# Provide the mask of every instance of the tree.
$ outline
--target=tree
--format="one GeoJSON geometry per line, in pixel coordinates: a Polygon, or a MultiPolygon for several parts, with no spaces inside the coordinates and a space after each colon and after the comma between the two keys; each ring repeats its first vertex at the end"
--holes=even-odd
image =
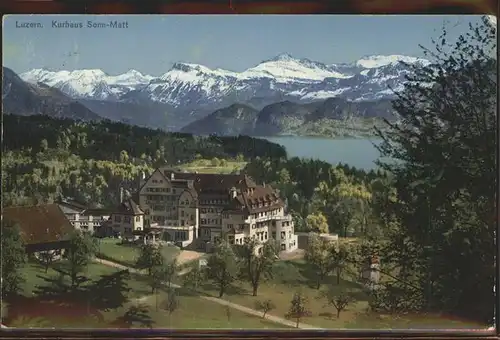
{"type": "Polygon", "coordinates": [[[214,157],[211,161],[211,165],[214,167],[216,167],[220,166],[220,160],[216,157],[214,157]]]}
{"type": "Polygon", "coordinates": [[[68,268],[72,289],[76,289],[82,281],[81,280],[80,274],[85,271],[89,263],[90,263],[97,252],[98,248],[97,241],[90,235],[79,230],[75,230],[71,235],[69,239],[68,246],[64,254],[67,261],[68,268]]]}
{"type": "Polygon", "coordinates": [[[119,161],[122,163],[127,163],[129,159],[129,156],[127,152],[128,151],[122,150],[120,153],[119,161]]]}
{"type": "Polygon", "coordinates": [[[344,271],[348,266],[348,265],[354,261],[355,254],[353,254],[353,250],[347,245],[341,242],[338,246],[330,248],[330,253],[331,259],[334,264],[335,269],[337,278],[337,284],[340,284],[341,277],[344,271]]]}
{"type": "Polygon", "coordinates": [[[58,255],[53,251],[49,250],[47,251],[42,251],[38,253],[40,262],[42,263],[45,269],[45,273],[47,273],[50,266],[54,261],[58,255]]]}
{"type": "Polygon", "coordinates": [[[178,262],[176,257],[172,261],[168,262],[165,266],[165,282],[167,283],[167,287],[170,289],[172,285],[172,283],[179,273],[179,267],[178,262]]]}
{"type": "Polygon", "coordinates": [[[148,278],[148,281],[151,288],[151,293],[156,295],[155,296],[155,307],[157,311],[158,309],[158,298],[159,290],[163,285],[167,274],[166,273],[166,268],[161,265],[157,265],[159,266],[154,266],[151,270],[151,272],[148,278]]]}
{"type": "Polygon", "coordinates": [[[167,293],[167,297],[163,303],[162,308],[168,311],[169,315],[169,324],[170,322],[171,316],[179,307],[179,301],[178,297],[177,292],[174,288],[168,288],[167,293]]]}
{"type": "Polygon", "coordinates": [[[151,277],[152,273],[154,267],[163,265],[164,261],[161,250],[158,246],[151,244],[146,244],[141,246],[139,253],[139,255],[136,260],[136,266],[141,269],[146,270],[149,277],[151,277]]]}
{"type": "Polygon", "coordinates": [[[149,313],[149,309],[147,305],[143,304],[133,305],[129,307],[125,314],[119,319],[124,323],[130,328],[137,324],[141,327],[153,328],[154,322],[149,313]]]}
{"type": "Polygon", "coordinates": [[[261,317],[265,318],[267,313],[276,308],[275,304],[269,299],[262,301],[256,301],[255,304],[255,309],[263,312],[263,316],[261,317]]]}
{"type": "Polygon", "coordinates": [[[271,242],[267,242],[262,245],[256,237],[250,238],[246,237],[243,245],[237,247],[239,256],[242,261],[242,270],[243,278],[249,281],[252,286],[253,292],[253,296],[257,296],[259,286],[262,280],[272,277],[272,267],[278,258],[277,250],[275,244],[271,242]],[[257,254],[258,247],[262,247],[261,254],[257,254]]]}
{"type": "Polygon", "coordinates": [[[40,148],[41,152],[46,152],[48,148],[48,143],[46,139],[42,139],[41,143],[40,144],[40,148]]]}
{"type": "Polygon", "coordinates": [[[21,271],[26,261],[25,245],[22,239],[18,225],[11,221],[4,219],[2,227],[1,248],[2,253],[1,260],[2,297],[6,297],[17,294],[21,288],[24,278],[21,271]]]}
{"type": "Polygon", "coordinates": [[[226,304],[224,307],[225,313],[227,318],[228,324],[231,320],[231,317],[232,313],[231,308],[230,306],[226,304]]]}
{"type": "Polygon", "coordinates": [[[169,290],[173,289],[172,288],[172,282],[178,274],[178,267],[177,260],[175,259],[170,262],[162,261],[163,263],[159,265],[154,266],[151,271],[151,276],[150,274],[149,280],[152,291],[155,295],[156,305],[156,309],[158,309],[158,297],[159,289],[166,283],[169,290]]]}
{"type": "Polygon", "coordinates": [[[299,328],[299,324],[302,319],[311,315],[311,311],[307,308],[308,301],[301,291],[297,291],[294,295],[290,303],[290,307],[288,313],[284,316],[289,319],[295,319],[296,323],[296,328],[299,328]]]}
{"type": "Polygon", "coordinates": [[[93,304],[98,308],[107,311],[111,309],[115,309],[123,306],[128,299],[128,294],[130,290],[128,285],[128,281],[130,278],[130,274],[128,270],[121,270],[114,273],[101,275],[99,279],[92,284],[89,288],[93,304]]]}
{"type": "Polygon", "coordinates": [[[308,246],[305,253],[305,259],[308,264],[316,274],[316,288],[319,289],[322,283],[326,277],[334,268],[335,264],[331,256],[332,251],[334,244],[330,240],[321,237],[317,235],[311,235],[309,238],[308,246]]]}
{"type": "Polygon", "coordinates": [[[239,265],[235,254],[230,244],[223,240],[222,242],[217,245],[213,254],[208,258],[207,265],[207,278],[213,281],[219,287],[219,297],[223,296],[228,286],[236,280],[239,272],[239,265]]]}
{"type": "Polygon", "coordinates": [[[329,231],[328,222],[325,216],[320,212],[315,212],[315,213],[308,215],[306,219],[306,222],[310,230],[320,233],[328,233],[329,231]]]}
{"type": "Polygon", "coordinates": [[[204,282],[206,275],[205,276],[205,271],[200,268],[198,264],[189,271],[189,272],[184,275],[184,286],[196,289],[204,282]]]}
{"type": "Polygon", "coordinates": [[[349,293],[343,292],[338,292],[338,290],[331,286],[330,288],[322,292],[319,297],[326,299],[327,304],[335,308],[337,313],[336,315],[338,319],[342,311],[346,310],[348,305],[354,302],[354,298],[351,292],[347,292],[349,293]]]}
{"type": "Polygon", "coordinates": [[[382,257],[399,269],[411,264],[411,271],[403,270],[404,275],[410,276],[417,290],[400,283],[399,289],[405,292],[406,299],[422,300],[422,310],[446,312],[458,316],[491,324],[493,317],[495,267],[494,263],[497,215],[495,205],[498,172],[496,157],[497,126],[496,99],[498,88],[496,77],[497,63],[496,30],[484,16],[481,22],[469,25],[469,31],[459,36],[456,42],[449,42],[446,26],[441,35],[433,43],[434,49],[422,47],[431,64],[412,67],[412,75],[408,75],[404,89],[396,94],[393,107],[400,118],[398,122],[386,122],[387,130],[377,132],[384,142],[379,147],[383,157],[398,160],[394,163],[382,162],[381,166],[394,178],[397,199],[392,210],[398,223],[388,235],[389,243],[382,257]]]}

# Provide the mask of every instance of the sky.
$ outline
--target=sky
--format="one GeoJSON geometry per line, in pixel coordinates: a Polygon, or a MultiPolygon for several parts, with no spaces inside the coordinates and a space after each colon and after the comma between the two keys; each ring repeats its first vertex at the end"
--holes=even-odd
{"type": "Polygon", "coordinates": [[[422,57],[422,52],[418,45],[431,46],[431,39],[439,36],[444,22],[449,22],[451,29],[450,38],[454,38],[467,29],[469,22],[479,21],[479,16],[438,15],[428,16],[292,15],[114,15],[9,15],[3,17],[3,65],[19,73],[35,68],[45,68],[53,70],[100,69],[113,76],[132,69],[155,76],[168,72],[174,62],[198,63],[211,68],[221,68],[239,72],[254,66],[281,53],[288,53],[297,58],[306,58],[328,64],[355,61],[366,55],[384,55],[399,54],[422,57]],[[127,23],[127,28],[86,28],[87,22],[98,23],[108,23],[113,20],[127,23]],[[84,28],[52,28],[53,20],[59,23],[66,21],[83,24],[84,28]],[[44,27],[34,28],[16,27],[28,22],[40,24],[44,27]]]}

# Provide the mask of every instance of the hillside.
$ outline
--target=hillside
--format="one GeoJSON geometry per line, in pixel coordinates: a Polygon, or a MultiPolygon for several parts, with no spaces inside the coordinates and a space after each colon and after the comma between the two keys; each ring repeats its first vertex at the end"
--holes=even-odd
{"type": "Polygon", "coordinates": [[[23,116],[4,114],[3,119],[3,146],[5,150],[18,150],[31,148],[35,152],[42,149],[40,142],[46,139],[48,147],[52,147],[65,145],[67,150],[84,158],[107,160],[119,160],[124,150],[128,157],[148,161],[166,162],[170,164],[184,163],[193,160],[196,154],[208,159],[215,157],[226,158],[241,155],[246,159],[258,157],[286,157],[286,152],[283,147],[265,140],[243,136],[239,137],[199,137],[183,133],[171,133],[104,120],[97,122],[79,122],[69,119],[56,119],[45,115],[23,116]],[[25,131],[30,131],[28,136],[25,131]]]}
{"type": "Polygon", "coordinates": [[[308,136],[352,137],[361,136],[369,136],[373,134],[373,126],[383,127],[382,117],[391,120],[396,118],[392,113],[391,100],[382,100],[370,102],[353,102],[338,98],[331,98],[327,100],[304,104],[295,103],[290,101],[284,101],[265,106],[262,110],[258,111],[244,105],[234,105],[218,110],[206,117],[185,126],[181,131],[189,133],[200,134],[234,135],[245,134],[256,136],[295,135],[308,136]]]}
{"type": "MultiPolygon", "coordinates": [[[[239,72],[216,68],[212,68],[199,64],[176,62],[167,70],[162,70],[156,75],[145,75],[132,69],[122,74],[112,75],[100,69],[62,70],[34,69],[20,74],[21,79],[32,84],[42,83],[58,89],[71,98],[79,102],[102,117],[138,125],[177,131],[182,127],[190,124],[209,115],[214,112],[237,103],[249,106],[258,110],[277,103],[288,102],[299,104],[322,102],[329,98],[338,98],[357,103],[372,103],[394,98],[393,88],[396,92],[402,89],[407,76],[412,74],[415,69],[427,64],[427,60],[410,56],[398,55],[369,55],[348,63],[336,64],[327,64],[317,61],[291,56],[285,52],[239,72]]],[[[239,126],[234,129],[244,131],[243,127],[239,126]]],[[[291,111],[290,116],[297,115],[291,111]]]]}
{"type": "Polygon", "coordinates": [[[100,120],[100,116],[86,107],[57,89],[41,83],[33,84],[27,83],[21,79],[18,75],[8,68],[2,67],[3,76],[2,81],[2,113],[9,113],[19,115],[47,115],[52,117],[69,118],[84,120],[100,120]]]}

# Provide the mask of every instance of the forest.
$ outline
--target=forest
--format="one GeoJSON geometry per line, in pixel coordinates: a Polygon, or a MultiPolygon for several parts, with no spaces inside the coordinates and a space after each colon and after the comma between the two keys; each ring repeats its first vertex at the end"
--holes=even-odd
{"type": "Polygon", "coordinates": [[[74,198],[84,203],[112,207],[118,204],[119,188],[122,187],[129,191],[136,191],[138,175],[144,172],[147,176],[158,166],[170,165],[174,166],[191,161],[198,157],[210,159],[216,158],[225,159],[281,158],[286,157],[286,151],[279,145],[263,140],[245,136],[233,137],[199,137],[188,134],[170,133],[108,121],[94,122],[75,121],[68,119],[56,119],[41,115],[27,116],[3,115],[2,196],[5,205],[13,205],[50,202],[62,196],[74,198]]]}

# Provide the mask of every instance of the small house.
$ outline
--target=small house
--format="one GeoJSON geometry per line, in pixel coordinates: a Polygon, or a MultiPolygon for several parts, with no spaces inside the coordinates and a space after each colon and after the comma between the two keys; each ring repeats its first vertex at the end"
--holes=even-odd
{"type": "Polygon", "coordinates": [[[27,253],[36,255],[42,251],[53,251],[59,254],[66,247],[69,238],[71,234],[75,229],[57,204],[43,204],[45,205],[4,207],[3,212],[2,221],[8,220],[18,225],[21,233],[21,237],[26,245],[26,249],[27,253]]]}

